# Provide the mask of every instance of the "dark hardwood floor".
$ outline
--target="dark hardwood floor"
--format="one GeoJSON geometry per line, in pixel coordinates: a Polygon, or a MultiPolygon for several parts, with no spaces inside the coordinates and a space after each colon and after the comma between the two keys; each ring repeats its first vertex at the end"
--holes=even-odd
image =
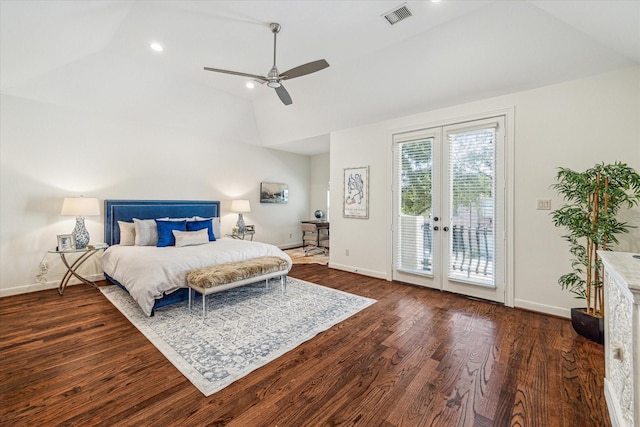
{"type": "Polygon", "coordinates": [[[82,285],[69,287],[61,298],[55,289],[0,299],[0,426],[96,425],[115,426],[137,425],[180,426],[224,425],[235,426],[323,426],[346,425],[371,426],[566,426],[597,427],[610,425],[603,393],[603,347],[575,335],[569,321],[435,291],[344,272],[317,265],[294,265],[291,276],[372,298],[378,302],[208,398],[204,396],[95,289],[82,285]]]}

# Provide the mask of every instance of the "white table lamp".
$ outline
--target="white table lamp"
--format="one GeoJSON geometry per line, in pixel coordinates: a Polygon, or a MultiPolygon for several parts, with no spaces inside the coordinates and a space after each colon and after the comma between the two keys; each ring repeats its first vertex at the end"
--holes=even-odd
{"type": "Polygon", "coordinates": [[[244,233],[246,229],[246,225],[243,218],[243,212],[250,212],[250,205],[249,200],[240,199],[238,200],[233,200],[231,203],[231,211],[238,213],[238,218],[236,226],[238,229],[238,233],[244,233]]]}
{"type": "Polygon", "coordinates": [[[90,238],[89,233],[85,227],[84,218],[86,216],[96,216],[100,214],[99,202],[97,198],[71,197],[64,199],[62,208],[61,215],[76,216],[76,224],[72,233],[75,239],[77,249],[85,248],[89,242],[90,238]]]}

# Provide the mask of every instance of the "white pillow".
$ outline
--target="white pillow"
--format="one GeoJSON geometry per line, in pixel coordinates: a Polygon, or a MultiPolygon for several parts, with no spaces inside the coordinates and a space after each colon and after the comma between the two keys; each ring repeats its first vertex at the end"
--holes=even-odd
{"type": "Polygon", "coordinates": [[[196,231],[187,231],[171,230],[175,238],[175,246],[180,247],[205,244],[209,243],[209,238],[207,229],[203,229],[196,231]]]}
{"type": "Polygon", "coordinates": [[[148,220],[142,220],[133,218],[135,229],[135,246],[156,246],[158,242],[158,235],[156,222],[152,219],[148,220]]]}
{"type": "Polygon", "coordinates": [[[163,218],[158,218],[155,220],[162,221],[192,221],[194,217],[175,218],[165,217],[161,217],[163,218]]]}
{"type": "Polygon", "coordinates": [[[199,221],[211,219],[212,221],[213,227],[213,231],[216,238],[217,239],[221,238],[222,237],[221,228],[221,224],[220,217],[207,218],[203,217],[196,216],[195,215],[194,220],[199,221]]]}
{"type": "Polygon", "coordinates": [[[119,244],[123,246],[133,246],[135,243],[135,228],[134,223],[130,222],[118,221],[120,232],[120,240],[119,244]]]}

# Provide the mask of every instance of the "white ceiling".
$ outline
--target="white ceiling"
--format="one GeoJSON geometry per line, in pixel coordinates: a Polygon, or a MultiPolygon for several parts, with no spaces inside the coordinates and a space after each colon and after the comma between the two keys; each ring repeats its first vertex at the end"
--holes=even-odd
{"type": "Polygon", "coordinates": [[[305,154],[328,152],[330,132],[376,121],[579,78],[640,64],[640,1],[451,1],[406,1],[414,16],[392,27],[380,16],[404,3],[400,0],[350,1],[23,1],[0,0],[0,86],[2,93],[100,114],[185,130],[217,140],[255,144],[305,154]],[[293,105],[283,106],[272,89],[259,85],[252,90],[245,88],[246,78],[203,71],[204,66],[265,75],[271,67],[273,42],[269,22],[280,22],[277,62],[281,71],[324,57],[331,67],[284,83],[293,99],[293,105]],[[159,54],[148,49],[151,41],[162,43],[165,51],[159,54]]]}

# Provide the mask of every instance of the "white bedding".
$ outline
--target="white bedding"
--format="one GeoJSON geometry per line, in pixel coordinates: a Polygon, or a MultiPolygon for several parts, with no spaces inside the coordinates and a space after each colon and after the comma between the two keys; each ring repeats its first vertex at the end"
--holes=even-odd
{"type": "Polygon", "coordinates": [[[125,287],[147,316],[150,316],[155,300],[182,287],[186,287],[186,273],[190,270],[212,265],[264,256],[277,256],[287,260],[290,269],[292,265],[291,257],[278,248],[270,244],[226,238],[222,238],[204,245],[180,247],[126,246],[115,245],[108,248],[103,255],[102,259],[103,269],[106,274],[117,281],[125,287]]]}

